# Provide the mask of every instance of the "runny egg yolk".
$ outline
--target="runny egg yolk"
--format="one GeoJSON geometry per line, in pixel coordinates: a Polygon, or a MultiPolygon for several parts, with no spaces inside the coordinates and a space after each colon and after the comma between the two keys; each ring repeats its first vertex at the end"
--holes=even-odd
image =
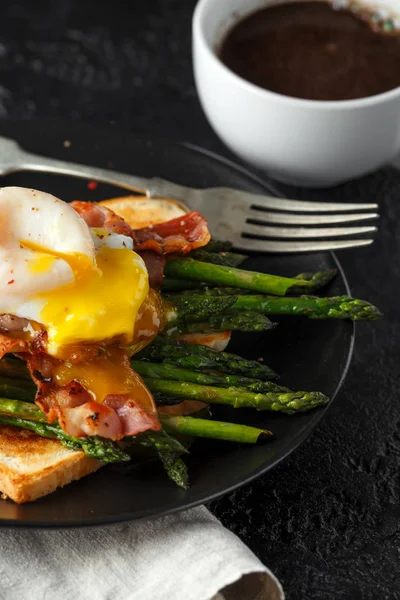
{"type": "Polygon", "coordinates": [[[138,312],[149,291],[148,274],[141,258],[134,251],[124,248],[116,248],[100,247],[96,254],[96,266],[87,255],[62,255],[42,249],[32,261],[31,268],[33,272],[44,272],[56,258],[61,258],[69,264],[75,276],[75,280],[71,283],[37,295],[43,306],[40,313],[40,321],[46,328],[48,336],[48,353],[56,357],[62,347],[82,343],[88,343],[117,338],[125,344],[132,342],[138,312]]]}
{"type": "Polygon", "coordinates": [[[149,412],[155,413],[154,402],[152,396],[137,373],[132,370],[128,359],[123,349],[116,347],[99,349],[99,354],[91,360],[76,364],[62,362],[54,367],[54,381],[62,387],[73,381],[78,381],[89,393],[96,402],[101,403],[109,396],[124,395],[134,399],[149,412]]]}

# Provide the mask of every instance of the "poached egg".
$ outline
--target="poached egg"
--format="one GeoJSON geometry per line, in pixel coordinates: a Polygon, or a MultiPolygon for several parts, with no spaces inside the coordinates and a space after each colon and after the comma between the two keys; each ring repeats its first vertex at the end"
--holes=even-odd
{"type": "Polygon", "coordinates": [[[129,237],[99,229],[90,228],[81,216],[67,203],[45,192],[19,187],[0,188],[0,313],[13,315],[29,320],[33,329],[36,322],[46,329],[48,337],[47,353],[57,358],[62,356],[64,347],[116,339],[127,345],[133,341],[135,326],[139,311],[149,292],[148,274],[142,258],[133,251],[133,241],[129,237]]]}

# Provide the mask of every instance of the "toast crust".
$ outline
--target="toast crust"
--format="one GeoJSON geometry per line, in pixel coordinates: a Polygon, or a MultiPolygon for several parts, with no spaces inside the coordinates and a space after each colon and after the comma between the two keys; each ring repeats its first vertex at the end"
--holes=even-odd
{"type": "Polygon", "coordinates": [[[65,485],[97,470],[105,464],[101,461],[87,457],[83,452],[70,449],[63,446],[58,441],[41,437],[30,431],[7,426],[0,426],[0,490],[4,496],[19,504],[29,502],[48,494],[65,485]]]}

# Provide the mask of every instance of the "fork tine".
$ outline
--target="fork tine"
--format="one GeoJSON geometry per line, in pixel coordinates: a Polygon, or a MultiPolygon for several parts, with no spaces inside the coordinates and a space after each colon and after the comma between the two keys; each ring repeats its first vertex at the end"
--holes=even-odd
{"type": "Polygon", "coordinates": [[[366,246],[372,244],[374,240],[369,239],[338,241],[295,241],[291,242],[273,241],[259,240],[247,238],[235,239],[234,247],[238,249],[258,252],[263,253],[292,253],[318,251],[335,250],[347,248],[366,246]]]}
{"type": "Polygon", "coordinates": [[[274,238],[306,238],[311,239],[325,237],[337,237],[367,233],[371,233],[377,231],[376,226],[360,227],[347,227],[325,228],[309,228],[272,227],[260,225],[255,225],[246,223],[244,227],[243,233],[265,238],[265,237],[274,238]]]}
{"type": "Polygon", "coordinates": [[[262,209],[267,209],[282,210],[292,212],[300,211],[303,212],[345,212],[357,210],[376,210],[379,206],[374,203],[340,203],[304,201],[279,198],[265,196],[261,196],[250,194],[246,194],[247,200],[252,202],[253,205],[262,209]]]}
{"type": "Polygon", "coordinates": [[[247,214],[247,220],[251,219],[261,223],[270,224],[268,223],[294,225],[326,225],[336,223],[346,223],[358,221],[362,221],[376,219],[380,216],[376,213],[368,213],[333,215],[304,215],[267,212],[258,210],[251,208],[247,214]]]}

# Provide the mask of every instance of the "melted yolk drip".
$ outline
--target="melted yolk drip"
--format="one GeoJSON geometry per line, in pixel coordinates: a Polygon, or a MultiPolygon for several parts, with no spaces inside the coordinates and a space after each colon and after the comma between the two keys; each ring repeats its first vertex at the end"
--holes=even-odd
{"type": "Polygon", "coordinates": [[[48,353],[56,357],[63,347],[81,343],[90,343],[118,338],[126,345],[132,341],[138,312],[149,291],[148,274],[139,256],[129,249],[116,249],[101,247],[96,254],[97,267],[90,263],[89,257],[82,255],[74,255],[62,256],[74,270],[75,282],[35,296],[45,303],[40,314],[40,320],[46,328],[48,336],[48,353]]]}
{"type": "Polygon", "coordinates": [[[140,377],[132,369],[125,351],[118,347],[110,347],[105,349],[99,349],[99,353],[92,360],[83,362],[79,364],[60,363],[55,367],[53,377],[56,383],[62,387],[73,381],[79,382],[89,393],[96,402],[102,403],[107,396],[126,395],[133,399],[150,412],[155,413],[155,408],[152,396],[140,377]]]}

